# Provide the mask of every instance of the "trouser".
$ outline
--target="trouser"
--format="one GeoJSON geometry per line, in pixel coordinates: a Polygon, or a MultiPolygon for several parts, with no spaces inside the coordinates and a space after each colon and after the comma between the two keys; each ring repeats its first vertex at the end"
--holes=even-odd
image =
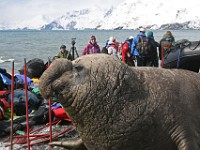
{"type": "Polygon", "coordinates": [[[136,56],[137,64],[137,66],[145,66],[144,61],[144,57],[140,56],[136,56]]]}
{"type": "Polygon", "coordinates": [[[154,59],[153,61],[153,65],[154,67],[158,67],[159,66],[159,62],[158,59],[154,59]]]}
{"type": "Polygon", "coordinates": [[[137,66],[152,66],[153,60],[150,59],[150,57],[142,56],[138,56],[136,57],[137,61],[137,66]]]}
{"type": "Polygon", "coordinates": [[[135,64],[133,60],[126,60],[126,64],[130,66],[135,66],[135,64]]]}

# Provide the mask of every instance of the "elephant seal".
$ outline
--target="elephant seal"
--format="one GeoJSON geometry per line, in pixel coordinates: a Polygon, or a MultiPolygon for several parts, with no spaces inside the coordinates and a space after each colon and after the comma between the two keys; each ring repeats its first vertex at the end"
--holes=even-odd
{"type": "Polygon", "coordinates": [[[170,70],[166,69],[145,67],[130,67],[112,56],[104,54],[95,54],[81,57],[71,62],[65,59],[57,59],[51,65],[43,74],[39,83],[39,88],[41,93],[44,98],[48,98],[54,95],[63,106],[76,127],[81,139],[78,139],[78,144],[68,142],[58,143],[66,147],[82,145],[83,143],[88,150],[200,150],[200,75],[191,71],[174,69],[170,70]]]}

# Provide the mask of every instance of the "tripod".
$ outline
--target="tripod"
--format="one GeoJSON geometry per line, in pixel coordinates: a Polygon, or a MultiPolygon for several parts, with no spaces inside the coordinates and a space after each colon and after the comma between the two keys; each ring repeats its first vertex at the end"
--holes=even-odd
{"type": "Polygon", "coordinates": [[[71,41],[72,46],[70,50],[69,54],[71,54],[71,60],[72,62],[75,58],[75,54],[76,52],[76,57],[79,57],[78,53],[75,46],[75,38],[72,38],[72,43],[71,41]]]}
{"type": "Polygon", "coordinates": [[[75,58],[75,54],[76,52],[76,57],[79,57],[78,53],[75,46],[73,45],[71,48],[69,53],[70,53],[72,57],[71,56],[71,60],[72,62],[75,58]]]}

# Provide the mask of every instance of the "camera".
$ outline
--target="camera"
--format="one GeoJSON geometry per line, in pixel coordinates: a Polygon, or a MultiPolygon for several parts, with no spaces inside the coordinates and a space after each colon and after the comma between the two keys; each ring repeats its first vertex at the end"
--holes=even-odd
{"type": "Polygon", "coordinates": [[[76,38],[72,38],[71,43],[73,46],[74,46],[76,42],[75,43],[76,38]]]}

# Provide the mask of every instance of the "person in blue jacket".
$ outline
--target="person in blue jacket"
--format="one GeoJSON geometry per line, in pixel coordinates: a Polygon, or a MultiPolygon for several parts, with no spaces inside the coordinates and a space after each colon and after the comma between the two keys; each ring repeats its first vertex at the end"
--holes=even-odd
{"type": "Polygon", "coordinates": [[[137,36],[135,37],[134,37],[131,47],[131,51],[134,57],[135,56],[137,60],[137,66],[143,66],[143,64],[142,59],[140,55],[139,50],[137,50],[137,47],[136,49],[138,42],[139,44],[139,40],[140,38],[139,37],[143,38],[141,39],[146,39],[147,38],[145,34],[145,29],[142,27],[140,27],[139,30],[139,32],[137,36]]]}

